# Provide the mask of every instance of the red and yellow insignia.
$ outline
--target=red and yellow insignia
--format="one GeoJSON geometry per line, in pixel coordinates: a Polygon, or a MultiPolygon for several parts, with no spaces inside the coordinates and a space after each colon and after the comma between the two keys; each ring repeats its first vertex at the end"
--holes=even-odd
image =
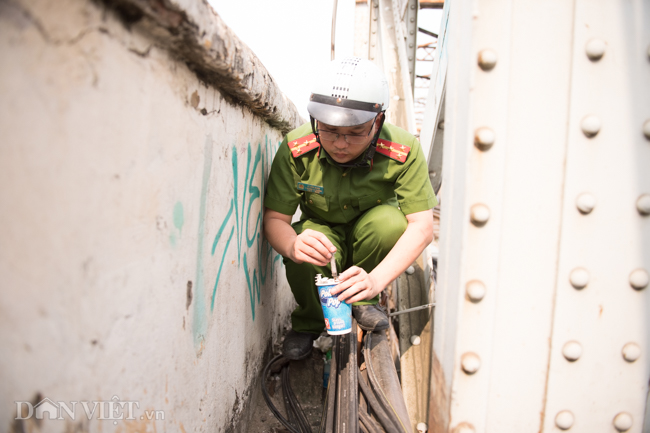
{"type": "Polygon", "coordinates": [[[290,149],[293,157],[295,158],[304,154],[310,151],[319,147],[320,145],[317,141],[314,134],[311,134],[292,141],[288,143],[290,149]]]}
{"type": "Polygon", "coordinates": [[[405,162],[410,151],[410,147],[396,143],[391,142],[383,139],[379,139],[377,143],[376,152],[380,153],[392,159],[403,163],[405,162]]]}

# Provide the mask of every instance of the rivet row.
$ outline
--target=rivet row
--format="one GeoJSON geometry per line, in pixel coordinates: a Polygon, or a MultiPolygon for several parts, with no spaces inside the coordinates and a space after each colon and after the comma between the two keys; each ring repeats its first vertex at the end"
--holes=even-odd
{"type": "MultiPolygon", "coordinates": [[[[596,199],[594,195],[588,192],[585,192],[578,195],[576,199],[576,206],[580,213],[586,215],[592,212],[596,205],[596,199]]],[[[638,197],[636,204],[636,208],[640,215],[645,216],[650,215],[650,194],[643,194],[638,197]]]]}
{"type": "MultiPolygon", "coordinates": [[[[632,416],[626,412],[619,412],[613,419],[612,423],[618,432],[624,432],[629,430],[633,424],[632,416]]],[[[558,428],[562,430],[569,430],[573,426],[575,419],[573,413],[567,410],[563,410],[558,413],[555,418],[555,423],[558,428]]]]}
{"type": "MultiPolygon", "coordinates": [[[[562,354],[567,361],[571,362],[575,362],[582,356],[583,350],[582,345],[576,341],[569,341],[562,347],[562,354]]],[[[630,363],[632,363],[641,357],[641,349],[639,345],[633,342],[629,342],[622,347],[621,354],[624,360],[630,363]]]]}
{"type": "MultiPolygon", "coordinates": [[[[632,271],[629,276],[629,283],[632,288],[636,290],[644,290],[650,283],[650,276],[646,270],[642,268],[639,268],[632,271]]],[[[587,286],[590,279],[590,275],[588,271],[580,266],[572,270],[569,275],[569,281],[575,289],[580,290],[587,286]]]]}

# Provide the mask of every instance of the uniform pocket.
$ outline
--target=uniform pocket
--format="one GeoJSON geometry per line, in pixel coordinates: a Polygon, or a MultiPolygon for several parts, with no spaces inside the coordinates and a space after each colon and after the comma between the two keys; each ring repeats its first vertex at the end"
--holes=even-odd
{"type": "Polygon", "coordinates": [[[319,195],[315,193],[307,193],[307,197],[306,199],[308,206],[314,207],[323,211],[327,212],[328,210],[329,199],[327,197],[319,195]]]}
{"type": "Polygon", "coordinates": [[[395,201],[395,194],[385,191],[379,191],[377,193],[359,198],[359,207],[360,211],[364,211],[378,205],[385,204],[393,204],[395,201]]]}

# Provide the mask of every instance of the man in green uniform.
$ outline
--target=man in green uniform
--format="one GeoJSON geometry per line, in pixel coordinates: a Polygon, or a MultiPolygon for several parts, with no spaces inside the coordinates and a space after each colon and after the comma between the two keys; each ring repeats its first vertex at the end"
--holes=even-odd
{"type": "Polygon", "coordinates": [[[416,138],[404,130],[383,121],[389,104],[388,83],[383,74],[372,62],[357,57],[333,61],[317,81],[308,106],[311,121],[290,132],[281,145],[273,161],[264,202],[264,233],[273,248],[284,257],[287,277],[298,306],[292,314],[292,329],[285,338],[282,352],[289,359],[302,359],[310,353],[312,342],[325,327],[315,280],[316,273],[330,278],[329,260],[335,256],[337,269],[344,269],[339,278],[341,282],[332,292],[341,300],[351,304],[354,316],[362,330],[375,331],[388,328],[388,317],[377,305],[380,292],[412,263],[432,240],[433,230],[432,209],[437,203],[429,178],[425,157],[416,138]],[[292,217],[299,205],[302,213],[300,220],[292,225],[292,217]]]}

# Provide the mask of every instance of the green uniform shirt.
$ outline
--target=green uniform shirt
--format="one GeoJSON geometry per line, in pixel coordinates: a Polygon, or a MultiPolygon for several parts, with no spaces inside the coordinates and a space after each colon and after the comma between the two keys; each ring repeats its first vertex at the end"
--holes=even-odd
{"type": "Polygon", "coordinates": [[[393,143],[392,147],[408,153],[403,163],[378,152],[374,155],[372,167],[352,168],[341,168],[319,147],[301,153],[294,157],[288,143],[311,134],[311,125],[307,123],[288,133],[274,158],[269,178],[264,204],[268,208],[287,215],[293,215],[300,204],[303,220],[315,218],[331,224],[345,224],[353,221],[362,213],[379,204],[387,204],[399,207],[404,215],[431,209],[438,203],[430,182],[427,165],[419,143],[413,135],[398,127],[384,122],[379,138],[393,143]]]}

